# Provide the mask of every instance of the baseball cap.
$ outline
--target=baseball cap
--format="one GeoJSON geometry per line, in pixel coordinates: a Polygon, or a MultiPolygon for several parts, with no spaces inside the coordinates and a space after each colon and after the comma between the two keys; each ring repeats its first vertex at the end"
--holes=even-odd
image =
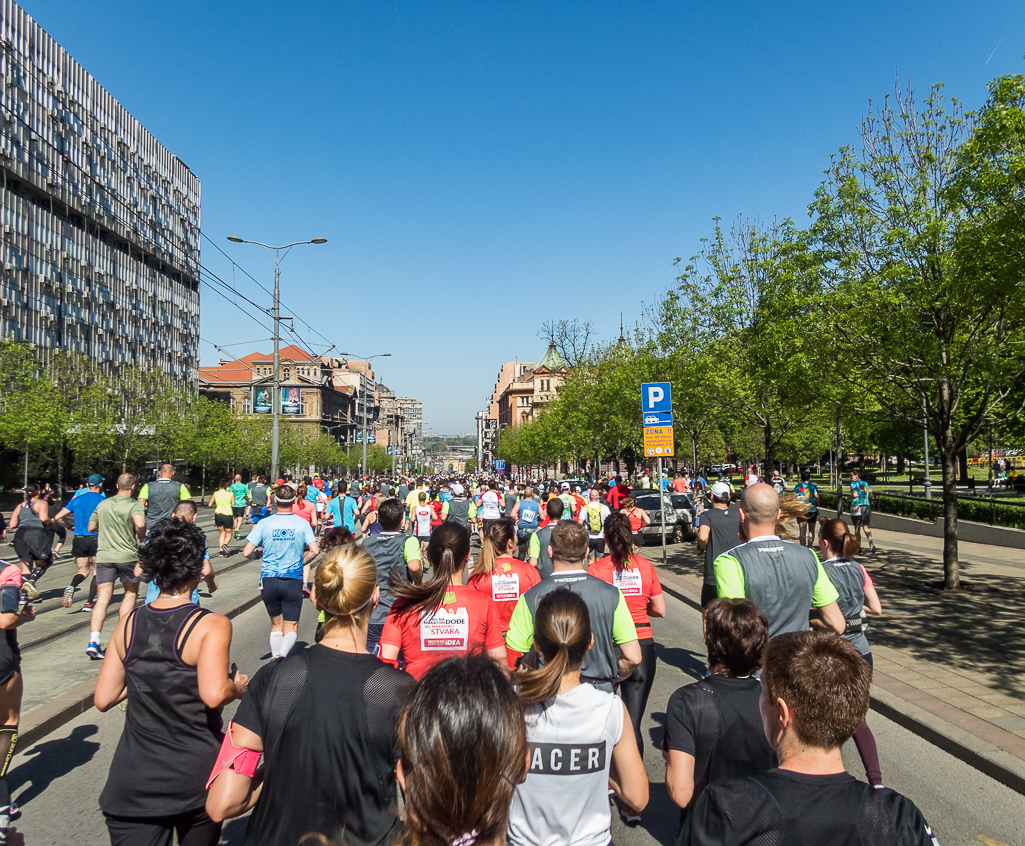
{"type": "Polygon", "coordinates": [[[562,490],[570,490],[570,484],[567,482],[562,482],[560,486],[561,491],[562,490]]]}
{"type": "Polygon", "coordinates": [[[284,480],[279,478],[276,483],[275,482],[276,487],[280,487],[284,485],[285,484],[284,480]]]}
{"type": "Polygon", "coordinates": [[[93,474],[89,475],[87,479],[87,485],[91,486],[95,486],[103,483],[105,480],[103,476],[94,472],[93,474]]]}
{"type": "Polygon", "coordinates": [[[731,491],[730,486],[724,482],[716,482],[711,487],[710,492],[713,497],[721,497],[730,495],[731,491]]]}
{"type": "Polygon", "coordinates": [[[464,493],[464,489],[461,483],[454,483],[450,485],[453,495],[458,496],[462,496],[464,493]]]}

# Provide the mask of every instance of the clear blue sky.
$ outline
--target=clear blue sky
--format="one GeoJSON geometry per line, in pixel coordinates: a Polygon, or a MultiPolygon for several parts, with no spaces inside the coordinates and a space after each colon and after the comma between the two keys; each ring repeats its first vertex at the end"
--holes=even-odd
{"type": "MultiPolygon", "coordinates": [[[[853,142],[868,101],[891,91],[897,74],[922,97],[934,81],[972,108],[984,102],[988,79],[1025,69],[1025,17],[1020,0],[1005,2],[653,2],[249,2],[25,0],[23,6],[163,143],[201,179],[203,232],[270,288],[273,265],[258,248],[228,244],[227,234],[277,243],[324,235],[329,245],[296,248],[282,265],[282,301],[342,350],[364,355],[391,351],[376,367],[380,378],[397,392],[423,399],[425,426],[448,434],[471,430],[503,360],[538,360],[545,348],[536,331],[547,318],[592,320],[604,337],[615,337],[621,310],[629,326],[674,277],[674,257],[693,255],[715,216],[806,219],[806,207],[834,150],[853,142]]],[[[222,346],[267,337],[261,327],[203,288],[201,336],[222,346]]],[[[202,263],[260,303],[270,298],[204,241],[202,263]]],[[[296,323],[318,353],[328,344],[296,323]]],[[[229,348],[238,354],[271,346],[264,341],[229,348]]],[[[219,353],[202,343],[203,364],[215,363],[219,353]]]]}

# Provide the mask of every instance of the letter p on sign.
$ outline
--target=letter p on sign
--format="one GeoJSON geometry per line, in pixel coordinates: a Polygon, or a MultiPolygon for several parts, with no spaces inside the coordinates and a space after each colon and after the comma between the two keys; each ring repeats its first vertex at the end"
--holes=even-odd
{"type": "Polygon", "coordinates": [[[668,381],[661,383],[648,383],[642,384],[642,412],[672,412],[671,393],[671,385],[668,381]]]}

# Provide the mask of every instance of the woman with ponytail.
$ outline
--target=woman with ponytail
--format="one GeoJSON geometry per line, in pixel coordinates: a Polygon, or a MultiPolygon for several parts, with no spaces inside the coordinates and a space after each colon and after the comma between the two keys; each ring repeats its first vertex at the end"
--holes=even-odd
{"type": "Polygon", "coordinates": [[[613,512],[606,520],[603,534],[611,554],[593,563],[588,570],[589,573],[619,588],[625,599],[636,629],[641,651],[641,663],[629,677],[620,682],[619,693],[631,717],[638,748],[643,751],[643,741],[640,727],[656,671],[656,656],[650,617],[666,617],[666,604],[658,576],[650,560],[634,553],[633,535],[628,517],[621,512],[613,512]]]}
{"type": "Polygon", "coordinates": [[[648,803],[648,779],[632,732],[631,719],[619,696],[580,682],[582,660],[593,643],[589,608],[582,597],[565,586],[551,591],[539,601],[535,615],[533,647],[545,663],[541,670],[520,670],[513,679],[526,709],[527,740],[531,750],[527,779],[516,787],[510,811],[508,842],[514,846],[555,846],[559,844],[610,844],[609,785],[626,805],[642,810],[648,803]]]}
{"type": "Polygon", "coordinates": [[[468,582],[468,586],[491,598],[497,610],[499,624],[503,634],[508,631],[513,611],[520,596],[540,581],[540,575],[535,567],[514,557],[518,545],[516,521],[508,517],[503,517],[491,523],[484,539],[480,553],[468,582]]]}
{"type": "MultiPolygon", "coordinates": [[[[865,612],[881,616],[882,607],[871,578],[863,566],[852,558],[860,552],[860,544],[842,519],[834,518],[821,523],[819,545],[823,569],[839,595],[838,606],[847,623],[846,632],[842,635],[856,647],[868,663],[872,665],[871,649],[865,633],[865,612]]],[[[866,771],[866,776],[871,785],[882,786],[882,779],[878,754],[874,737],[866,721],[862,723],[854,735],[854,741],[866,771]]],[[[812,620],[813,627],[832,631],[831,627],[819,626],[819,620],[812,620]]]]}
{"type": "Polygon", "coordinates": [[[360,546],[344,543],[326,553],[314,576],[311,600],[327,617],[321,643],[265,666],[254,676],[227,732],[208,786],[207,812],[214,821],[240,816],[253,809],[246,829],[245,846],[299,843],[307,834],[328,842],[376,843],[393,841],[398,833],[395,780],[397,729],[401,711],[413,685],[413,678],[369,654],[366,647],[368,620],[380,597],[374,558],[360,546]],[[261,751],[264,765],[257,773],[261,751]]]}
{"type": "Polygon", "coordinates": [[[469,529],[456,523],[446,522],[432,533],[425,555],[432,566],[433,578],[419,585],[392,575],[388,588],[395,601],[386,618],[380,641],[380,658],[396,665],[401,651],[406,669],[414,678],[420,679],[429,668],[446,658],[476,652],[484,652],[503,667],[507,659],[503,633],[498,621],[497,609],[491,598],[464,584],[464,575],[470,554],[469,529]]]}

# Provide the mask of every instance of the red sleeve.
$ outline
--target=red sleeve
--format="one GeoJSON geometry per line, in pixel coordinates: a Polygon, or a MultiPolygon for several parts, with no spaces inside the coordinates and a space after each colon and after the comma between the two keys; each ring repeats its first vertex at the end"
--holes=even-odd
{"type": "Polygon", "coordinates": [[[478,574],[470,577],[466,585],[479,593],[485,595],[490,596],[490,577],[486,574],[478,574]]]}
{"type": "Polygon", "coordinates": [[[864,575],[863,590],[867,588],[874,583],[864,566],[859,563],[864,575]]]}
{"type": "Polygon", "coordinates": [[[394,646],[401,649],[402,645],[402,636],[404,624],[408,623],[409,616],[402,618],[402,623],[396,613],[393,610],[388,613],[381,635],[380,644],[394,646]]]}
{"type": "Polygon", "coordinates": [[[484,597],[486,605],[485,631],[484,648],[488,650],[506,647],[503,633],[499,623],[495,603],[488,598],[484,597]]]}
{"type": "Polygon", "coordinates": [[[648,593],[649,597],[654,596],[658,596],[662,594],[663,590],[654,565],[649,560],[649,567],[651,583],[648,593]]]}

